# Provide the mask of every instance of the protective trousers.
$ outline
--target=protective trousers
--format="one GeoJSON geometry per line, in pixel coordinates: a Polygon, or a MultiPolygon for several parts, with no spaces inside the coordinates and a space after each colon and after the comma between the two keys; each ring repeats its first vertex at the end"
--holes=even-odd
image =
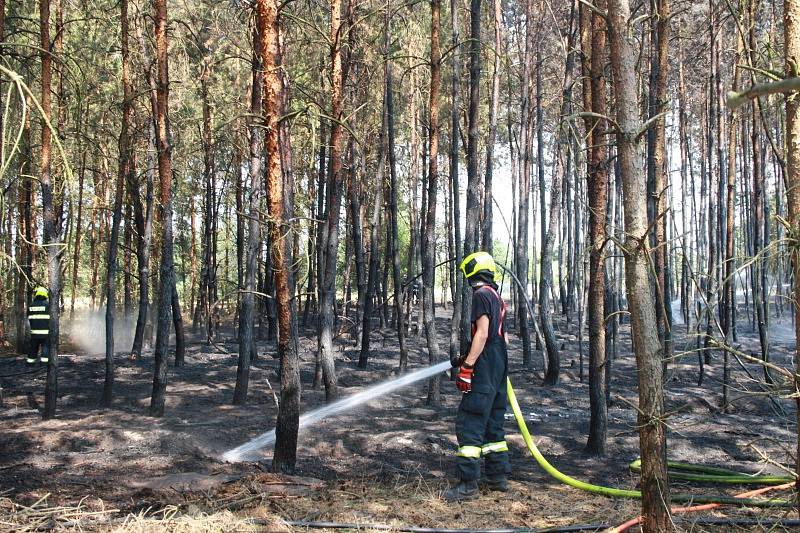
{"type": "Polygon", "coordinates": [[[472,380],[472,390],[462,396],[456,419],[456,434],[458,442],[457,472],[460,479],[464,481],[472,481],[480,478],[480,459],[485,457],[485,472],[488,478],[507,474],[510,470],[507,445],[504,434],[504,417],[507,405],[506,383],[507,377],[507,349],[503,337],[495,337],[486,345],[482,354],[477,361],[472,380]]]}
{"type": "Polygon", "coordinates": [[[49,341],[48,337],[42,338],[31,337],[30,342],[28,356],[26,360],[27,363],[32,364],[39,360],[43,363],[49,363],[49,341]],[[39,353],[41,347],[41,357],[39,353]]]}

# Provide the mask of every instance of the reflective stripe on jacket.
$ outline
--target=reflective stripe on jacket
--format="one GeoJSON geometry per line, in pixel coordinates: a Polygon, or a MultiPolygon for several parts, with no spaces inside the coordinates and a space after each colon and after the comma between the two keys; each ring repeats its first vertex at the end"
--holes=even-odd
{"type": "Polygon", "coordinates": [[[32,338],[41,338],[49,336],[49,321],[50,317],[49,310],[50,305],[49,300],[37,298],[32,303],[28,311],[28,319],[32,338]]]}

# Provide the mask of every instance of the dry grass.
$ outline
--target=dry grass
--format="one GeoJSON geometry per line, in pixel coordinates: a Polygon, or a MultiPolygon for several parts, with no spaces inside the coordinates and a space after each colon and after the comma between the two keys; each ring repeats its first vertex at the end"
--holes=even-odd
{"type": "MultiPolygon", "coordinates": [[[[237,482],[212,493],[195,494],[178,505],[168,502],[178,496],[174,493],[160,493],[160,502],[138,512],[127,512],[107,507],[103,501],[94,497],[85,497],[76,505],[50,505],[51,496],[47,493],[29,506],[0,496],[0,531],[28,533],[36,531],[98,531],[118,533],[154,533],[159,532],[192,533],[268,531],[279,532],[309,531],[305,528],[288,526],[284,521],[331,522],[360,524],[365,531],[371,523],[400,528],[409,526],[470,529],[507,528],[535,529],[583,524],[619,524],[640,513],[639,501],[603,498],[562,486],[533,486],[513,481],[510,493],[485,493],[477,500],[461,504],[447,504],[439,496],[442,487],[420,478],[399,483],[333,483],[320,490],[300,496],[259,491],[254,480],[237,482]]],[[[734,517],[760,520],[792,518],[792,511],[787,509],[769,511],[725,508],[708,513],[680,517],[677,531],[705,532],[732,531],[789,531],[787,528],[753,524],[741,527],[719,526],[695,523],[696,519],[734,517]]]]}
{"type": "Polygon", "coordinates": [[[101,499],[86,497],[76,506],[52,506],[47,503],[50,497],[48,493],[30,506],[23,505],[6,498],[0,498],[0,531],[23,533],[39,531],[106,531],[116,533],[151,533],[168,531],[174,533],[193,533],[267,531],[289,531],[277,517],[262,513],[257,522],[250,518],[241,517],[228,510],[207,513],[195,508],[182,509],[174,505],[168,505],[157,510],[149,509],[136,513],[123,514],[119,509],[105,509],[101,499]]]}
{"type": "Polygon", "coordinates": [[[228,510],[211,514],[201,513],[195,516],[180,514],[177,507],[169,507],[152,514],[142,513],[125,517],[121,524],[113,526],[110,531],[116,533],[153,533],[167,531],[177,533],[199,533],[264,531],[266,529],[277,531],[284,528],[276,521],[274,530],[262,525],[253,524],[250,519],[238,517],[228,510]]]}

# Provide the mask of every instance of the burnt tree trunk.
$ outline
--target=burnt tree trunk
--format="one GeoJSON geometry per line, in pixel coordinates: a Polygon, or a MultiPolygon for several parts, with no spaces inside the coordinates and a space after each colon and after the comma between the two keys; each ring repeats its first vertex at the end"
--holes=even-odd
{"type": "MultiPolygon", "coordinates": [[[[426,224],[422,236],[422,260],[423,282],[422,292],[423,304],[423,320],[427,343],[429,359],[431,366],[440,360],[439,346],[436,335],[435,314],[435,302],[436,212],[439,173],[438,168],[439,133],[439,97],[441,78],[440,21],[441,0],[431,0],[431,49],[430,54],[431,74],[429,100],[429,147],[427,197],[427,203],[425,217],[426,224]]],[[[427,402],[430,406],[440,404],[439,375],[429,379],[427,402]]]]}
{"type": "MultiPolygon", "coordinates": [[[[249,375],[251,356],[255,350],[254,334],[255,298],[258,259],[261,236],[261,224],[259,212],[262,200],[261,155],[261,125],[258,119],[251,117],[249,127],[249,174],[250,186],[249,193],[247,246],[244,264],[244,292],[240,300],[239,323],[239,351],[236,382],[233,399],[233,403],[239,405],[246,403],[249,383],[249,375]]],[[[268,2],[260,2],[257,6],[258,25],[253,29],[253,49],[251,103],[250,107],[253,117],[258,117],[262,111],[262,95],[261,82],[263,77],[261,62],[264,49],[262,38],[263,24],[268,23],[270,19],[262,20],[262,9],[269,10],[268,2]]]]}
{"type": "MultiPolygon", "coordinates": [[[[652,147],[653,199],[654,210],[652,223],[654,230],[654,244],[653,257],[657,287],[657,304],[656,315],[659,321],[659,328],[663,341],[665,358],[669,358],[672,352],[670,295],[667,271],[668,267],[667,254],[666,229],[668,217],[667,207],[667,176],[665,115],[654,120],[652,127],[652,147]]],[[[657,117],[667,111],[667,93],[669,41],[669,23],[670,17],[668,0],[653,0],[654,18],[654,30],[652,34],[655,42],[651,73],[651,84],[652,102],[651,117],[657,117]]]]}
{"type": "MultiPolygon", "coordinates": [[[[17,278],[17,291],[15,301],[17,311],[15,319],[16,325],[16,348],[19,353],[27,353],[26,336],[27,317],[24,311],[29,291],[29,280],[31,279],[34,249],[32,245],[33,239],[31,208],[32,198],[32,178],[25,176],[20,176],[17,193],[18,213],[17,248],[19,252],[18,262],[20,266],[17,278]]],[[[23,125],[20,164],[32,168],[32,152],[30,115],[28,115],[23,125]]],[[[30,106],[30,101],[25,102],[30,106]]]]}
{"type": "Polygon", "coordinates": [[[214,316],[216,276],[215,230],[216,222],[216,186],[214,162],[214,146],[212,122],[212,111],[209,99],[208,88],[211,68],[205,64],[200,77],[202,110],[203,181],[204,185],[203,214],[202,264],[201,269],[198,298],[194,312],[192,327],[194,332],[201,325],[206,327],[207,342],[212,343],[214,336],[215,317],[214,316]]]}
{"type": "MultiPolygon", "coordinates": [[[[605,454],[607,431],[606,378],[607,368],[605,311],[606,291],[605,261],[606,217],[608,186],[608,178],[606,136],[603,132],[609,128],[607,122],[591,117],[587,122],[587,128],[590,132],[588,164],[589,240],[590,249],[588,299],[589,370],[590,427],[587,448],[591,453],[601,456],[605,454]]],[[[591,111],[600,116],[606,116],[606,88],[604,72],[606,63],[606,33],[605,22],[600,14],[593,12],[587,15],[591,18],[591,34],[589,66],[589,99],[591,111]]],[[[606,0],[600,0],[596,5],[601,11],[606,9],[606,0]]]]}
{"type": "Polygon", "coordinates": [[[451,321],[451,333],[449,349],[450,360],[454,360],[462,350],[461,341],[462,289],[464,282],[463,277],[456,271],[463,258],[464,252],[462,247],[460,213],[459,182],[460,100],[462,65],[458,15],[459,9],[458,0],[452,0],[450,5],[452,34],[452,64],[451,105],[451,123],[449,157],[449,179],[452,209],[452,215],[451,219],[454,257],[455,258],[454,279],[450,280],[453,288],[453,313],[451,321]]]}
{"type": "Polygon", "coordinates": [[[642,463],[641,481],[643,529],[647,531],[665,531],[673,528],[670,515],[669,483],[666,467],[666,438],[664,416],[662,349],[659,340],[654,312],[655,304],[650,284],[647,243],[648,235],[647,209],[642,200],[646,193],[645,175],[637,141],[639,127],[636,85],[636,46],[629,23],[631,13],[628,0],[608,0],[608,27],[617,123],[617,148],[623,189],[625,236],[623,251],[625,258],[625,274],[634,350],[638,371],[639,405],[638,422],[642,463]]]}
{"type": "MultiPolygon", "coordinates": [[[[800,321],[796,319],[800,314],[800,259],[797,241],[800,231],[800,106],[797,92],[786,97],[786,185],[788,214],[791,236],[794,240],[791,257],[794,283],[795,325],[796,339],[800,339],[800,321]]],[[[798,77],[798,64],[800,64],[800,0],[784,0],[784,31],[785,73],[786,77],[798,77]]],[[[794,353],[795,367],[795,376],[800,375],[800,344],[796,344],[794,353]]],[[[798,432],[796,451],[796,472],[800,476],[800,432],[798,432]]],[[[800,395],[795,398],[797,406],[797,422],[800,423],[800,395]]],[[[795,390],[800,389],[800,383],[795,382],[795,390]]],[[[800,500],[797,505],[798,514],[800,514],[800,500]]]]}
{"type": "Polygon", "coordinates": [[[71,290],[70,305],[70,319],[74,314],[75,301],[78,282],[78,269],[80,261],[80,255],[83,232],[82,232],[84,188],[86,164],[86,152],[84,151],[82,155],[81,167],[78,178],[79,179],[78,188],[78,208],[75,223],[75,232],[72,262],[71,290]]]}
{"type": "MultiPolygon", "coordinates": [[[[380,222],[381,208],[383,204],[385,163],[387,147],[386,143],[387,105],[386,90],[388,86],[384,82],[384,94],[380,130],[378,142],[377,167],[375,171],[374,186],[374,198],[370,218],[369,246],[370,250],[368,265],[367,282],[364,300],[362,334],[358,365],[359,368],[367,368],[370,346],[371,325],[375,299],[378,293],[380,252],[380,222]]],[[[389,43],[388,24],[384,30],[385,43],[384,60],[385,69],[388,65],[389,43]]]]}
{"type": "Polygon", "coordinates": [[[394,309],[396,326],[400,351],[399,369],[401,373],[406,370],[408,361],[408,351],[405,341],[406,330],[404,325],[403,308],[404,291],[400,271],[398,204],[399,193],[398,189],[395,141],[393,91],[393,75],[391,59],[386,64],[386,93],[388,152],[390,183],[390,240],[392,264],[392,275],[394,287],[394,309]]]}
{"type": "Polygon", "coordinates": [[[532,0],[527,0],[525,10],[525,42],[522,71],[521,120],[520,132],[521,168],[519,173],[516,239],[514,248],[515,252],[514,260],[517,278],[522,282],[522,286],[517,286],[517,303],[515,309],[518,316],[517,320],[523,349],[522,361],[524,366],[532,367],[531,340],[528,312],[525,302],[529,296],[526,284],[529,274],[528,232],[529,226],[529,206],[531,174],[531,159],[530,124],[531,120],[530,105],[530,97],[531,57],[533,45],[532,8],[532,0]]]}
{"type": "Polygon", "coordinates": [[[102,404],[107,407],[111,406],[113,398],[114,370],[114,325],[116,314],[116,283],[118,244],[122,211],[122,203],[126,182],[133,170],[130,146],[130,132],[132,128],[133,116],[132,87],[130,78],[128,32],[128,0],[121,0],[120,6],[122,73],[123,100],[122,105],[122,121],[118,144],[119,156],[118,171],[114,201],[111,234],[108,247],[107,284],[105,324],[105,377],[102,404]]]}
{"type": "Polygon", "coordinates": [[[323,254],[324,271],[321,289],[321,315],[319,331],[319,358],[326,394],[326,401],[331,402],[338,396],[333,349],[333,331],[335,318],[337,261],[339,238],[340,207],[343,187],[342,173],[343,139],[343,84],[345,78],[342,61],[341,0],[330,0],[330,7],[331,79],[331,99],[332,117],[327,192],[328,203],[327,210],[326,233],[323,239],[324,248],[318,251],[323,254]]]}
{"type": "Polygon", "coordinates": [[[42,114],[41,128],[40,169],[40,178],[42,197],[44,240],[47,252],[47,271],[49,279],[50,316],[49,327],[49,360],[45,388],[45,402],[42,419],[47,420],[55,417],[58,388],[58,367],[59,327],[61,280],[61,210],[56,205],[52,175],[51,85],[52,79],[52,59],[50,53],[50,0],[39,0],[40,28],[40,55],[42,68],[41,77],[41,94],[40,103],[42,114]]]}
{"type": "MultiPolygon", "coordinates": [[[[478,170],[479,162],[478,146],[479,140],[478,124],[479,120],[481,63],[481,0],[471,0],[470,4],[469,91],[467,149],[467,182],[465,214],[464,242],[463,253],[467,255],[477,251],[480,244],[479,233],[479,223],[480,205],[479,196],[480,178],[478,170]]],[[[460,326],[461,352],[466,354],[470,341],[470,325],[471,291],[469,284],[464,283],[462,288],[460,326]]]]}
{"type": "Polygon", "coordinates": [[[172,178],[171,144],[168,120],[169,81],[168,66],[167,15],[166,0],[153,0],[155,15],[155,28],[157,79],[157,107],[156,112],[158,164],[160,187],[160,200],[162,212],[162,245],[157,329],[154,354],[155,366],[150,406],[149,411],[152,416],[161,417],[164,413],[167,378],[167,356],[174,284],[173,243],[172,178]]]}
{"type": "MultiPolygon", "coordinates": [[[[554,385],[558,382],[560,370],[560,356],[550,309],[553,278],[552,265],[553,253],[562,203],[563,183],[568,180],[571,169],[569,159],[570,141],[566,127],[563,120],[558,129],[556,143],[555,163],[551,181],[551,199],[549,209],[549,219],[542,247],[539,300],[543,335],[547,352],[548,363],[544,381],[548,385],[554,385]]],[[[572,96],[575,38],[576,33],[573,28],[577,15],[575,6],[573,3],[570,19],[567,42],[568,42],[562,93],[561,117],[570,115],[572,96]]],[[[541,121],[541,70],[537,66],[537,115],[541,121]]],[[[540,137],[540,153],[539,158],[540,180],[543,174],[543,162],[540,137]]]]}
{"type": "MultiPolygon", "coordinates": [[[[736,267],[734,256],[735,250],[735,225],[734,221],[735,209],[735,195],[737,168],[737,131],[739,127],[738,113],[734,110],[730,110],[728,126],[727,171],[726,220],[726,230],[723,305],[723,317],[722,324],[725,341],[728,345],[733,345],[734,316],[736,301],[735,281],[736,267]]],[[[730,378],[729,371],[729,354],[726,349],[723,353],[723,366],[722,403],[723,410],[728,408],[728,390],[730,378]]],[[[743,42],[740,35],[737,39],[736,51],[733,61],[733,91],[737,91],[740,83],[740,70],[738,66],[743,46],[743,42]]]]}
{"type": "Polygon", "coordinates": [[[263,67],[263,95],[262,100],[265,130],[267,200],[269,224],[271,264],[275,281],[276,304],[279,324],[278,343],[278,354],[280,358],[281,393],[276,428],[276,443],[272,466],[273,472],[291,472],[294,468],[296,459],[297,437],[299,425],[300,393],[299,363],[291,315],[292,271],[290,267],[291,255],[291,242],[286,213],[286,199],[290,191],[284,188],[283,159],[279,139],[281,134],[279,120],[284,109],[283,86],[280,72],[281,64],[279,16],[279,3],[274,0],[257,0],[257,25],[262,36],[260,54],[263,67]]]}
{"type": "MultiPolygon", "coordinates": [[[[765,241],[764,236],[765,215],[764,211],[765,199],[765,182],[762,163],[761,130],[759,115],[760,100],[756,98],[752,101],[750,130],[752,157],[752,194],[751,205],[753,217],[752,226],[752,254],[754,258],[751,277],[753,300],[762,358],[765,363],[769,361],[769,343],[767,323],[768,319],[768,307],[764,281],[766,274],[767,263],[764,256],[765,241]]],[[[749,11],[749,43],[750,63],[756,65],[759,44],[756,32],[756,21],[758,14],[759,0],[750,0],[748,7],[749,11]]],[[[763,371],[765,380],[770,383],[774,380],[765,364],[763,371]]]]}
{"type": "Polygon", "coordinates": [[[492,234],[493,216],[493,200],[492,191],[494,160],[494,149],[497,133],[497,121],[500,87],[500,71],[501,63],[500,58],[502,43],[502,0],[494,0],[494,57],[491,99],[489,107],[489,130],[486,145],[486,166],[484,182],[485,198],[484,196],[483,229],[481,240],[481,246],[483,250],[491,254],[493,253],[493,238],[492,234]]]}

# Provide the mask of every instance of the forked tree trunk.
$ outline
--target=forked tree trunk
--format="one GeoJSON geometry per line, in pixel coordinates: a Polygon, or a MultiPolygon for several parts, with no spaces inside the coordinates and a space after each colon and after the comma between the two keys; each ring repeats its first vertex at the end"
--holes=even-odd
{"type": "Polygon", "coordinates": [[[139,196],[137,184],[131,184],[134,204],[134,215],[138,236],[136,249],[139,278],[139,301],[137,319],[130,356],[133,360],[140,357],[144,340],[150,304],[149,298],[150,278],[150,261],[153,226],[153,195],[155,172],[155,158],[153,152],[155,148],[155,128],[151,119],[149,130],[149,134],[144,208],[139,196]]]}
{"type": "Polygon", "coordinates": [[[338,395],[333,350],[333,333],[335,313],[337,258],[339,239],[340,208],[342,192],[342,179],[343,131],[342,122],[344,118],[343,109],[343,89],[344,75],[342,61],[341,40],[343,36],[341,29],[341,0],[330,0],[330,7],[331,81],[331,97],[332,115],[327,193],[328,200],[326,229],[327,233],[323,239],[324,248],[319,251],[324,257],[324,273],[321,288],[321,316],[319,332],[319,358],[326,394],[326,402],[332,402],[338,395]]]}
{"type": "MultiPolygon", "coordinates": [[[[140,357],[146,334],[150,305],[149,295],[150,289],[150,277],[151,249],[153,230],[153,201],[157,154],[156,139],[156,119],[158,106],[157,97],[157,86],[153,70],[154,57],[148,61],[145,71],[149,91],[151,115],[149,122],[149,133],[147,149],[147,163],[145,197],[145,204],[143,208],[138,192],[138,183],[131,182],[130,185],[134,199],[134,216],[138,234],[137,247],[137,258],[139,277],[139,303],[137,319],[130,357],[134,359],[140,357]]],[[[137,25],[137,35],[142,55],[146,57],[146,47],[141,25],[137,25]]],[[[129,176],[134,177],[133,173],[129,176]]]]}
{"type": "MultiPolygon", "coordinates": [[[[259,212],[262,199],[261,154],[261,125],[257,119],[251,117],[249,127],[249,148],[250,152],[249,181],[250,179],[247,247],[245,260],[244,293],[241,298],[241,308],[239,314],[239,352],[236,383],[234,392],[233,403],[239,405],[246,403],[249,383],[249,375],[251,356],[255,350],[254,331],[255,294],[258,265],[258,255],[261,238],[261,224],[259,212]]],[[[253,51],[252,74],[251,103],[250,107],[253,117],[258,117],[263,110],[261,85],[263,73],[262,63],[264,50],[262,38],[263,25],[269,22],[269,2],[259,2],[256,8],[258,25],[253,29],[253,51]],[[262,9],[267,18],[262,20],[262,9]]]]}
{"type": "MultiPolygon", "coordinates": [[[[364,298],[363,323],[361,333],[362,334],[358,365],[359,368],[367,368],[370,346],[370,339],[372,319],[375,298],[378,294],[380,251],[380,216],[383,203],[383,194],[386,151],[386,137],[385,133],[388,113],[387,107],[386,90],[387,86],[384,82],[384,94],[380,130],[378,142],[377,167],[375,171],[374,186],[374,198],[370,218],[370,234],[369,241],[370,251],[368,268],[366,292],[364,298]]],[[[388,65],[388,49],[389,43],[386,39],[385,65],[388,65]]],[[[388,39],[388,32],[385,32],[385,38],[388,39]]]]}
{"type": "Polygon", "coordinates": [[[202,262],[198,298],[193,317],[192,328],[195,332],[200,325],[205,326],[207,342],[212,342],[214,337],[215,314],[213,308],[215,304],[216,252],[215,228],[216,224],[216,182],[215,178],[212,115],[211,106],[209,100],[209,79],[211,75],[210,66],[204,63],[200,77],[202,112],[202,135],[201,141],[203,149],[203,181],[204,185],[203,216],[202,262]]]}
{"type": "MultiPolygon", "coordinates": [[[[317,315],[317,326],[321,324],[321,305],[324,298],[322,294],[324,282],[325,260],[324,250],[326,249],[327,235],[327,227],[325,207],[327,198],[327,185],[326,181],[327,171],[327,136],[325,130],[325,123],[321,120],[319,126],[320,133],[316,191],[317,199],[317,220],[315,242],[315,289],[317,293],[315,300],[315,311],[317,315]]],[[[318,352],[317,359],[317,366],[315,370],[314,387],[318,387],[321,382],[322,374],[318,352]]],[[[320,85],[324,87],[323,60],[320,58],[320,85]]]]}
{"type": "MultiPolygon", "coordinates": [[[[545,385],[554,385],[558,382],[560,370],[560,355],[552,319],[551,306],[552,274],[552,263],[553,249],[561,205],[561,185],[563,166],[560,161],[554,168],[551,182],[552,186],[551,201],[549,207],[549,216],[548,227],[542,247],[540,278],[539,305],[543,337],[547,354],[547,367],[544,381],[545,385]]],[[[557,159],[561,157],[560,153],[556,155],[557,159]]]]}
{"type": "Polygon", "coordinates": [[[156,112],[158,163],[160,186],[160,200],[162,212],[162,245],[157,329],[154,354],[155,364],[151,401],[149,411],[152,416],[163,417],[167,382],[167,355],[172,305],[174,276],[173,247],[172,176],[171,145],[167,120],[169,92],[167,24],[166,0],[153,0],[155,15],[155,28],[157,79],[157,108],[156,112]]]}
{"type": "Polygon", "coordinates": [[[617,133],[617,148],[622,180],[626,235],[624,245],[626,284],[634,349],[638,372],[639,406],[638,422],[642,465],[641,479],[643,526],[644,531],[664,531],[672,529],[669,502],[669,484],[666,467],[666,440],[664,414],[662,352],[658,336],[654,311],[655,303],[650,285],[647,243],[648,223],[646,206],[642,201],[646,193],[645,174],[637,142],[639,127],[636,82],[636,46],[629,23],[631,13],[628,0],[608,0],[608,25],[617,123],[620,129],[617,133]]]}

